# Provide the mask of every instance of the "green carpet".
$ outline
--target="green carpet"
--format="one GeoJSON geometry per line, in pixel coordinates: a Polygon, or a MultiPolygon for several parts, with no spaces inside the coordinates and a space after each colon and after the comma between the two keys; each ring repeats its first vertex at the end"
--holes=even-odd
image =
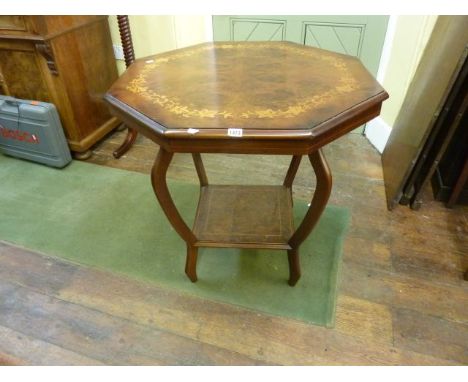
{"type": "MultiPolygon", "coordinates": [[[[301,247],[302,277],[294,288],[287,285],[288,267],[286,251],[229,249],[200,249],[198,264],[198,283],[192,284],[184,274],[186,249],[185,244],[170,226],[155,199],[148,175],[74,161],[64,169],[60,170],[0,155],[0,239],[56,257],[122,274],[203,298],[225,302],[275,315],[285,316],[324,326],[333,326],[336,301],[337,277],[344,237],[349,220],[349,212],[343,208],[328,206],[314,231],[301,247]]],[[[198,185],[172,181],[169,185],[177,205],[191,227],[198,197],[198,185]]],[[[307,207],[305,202],[295,201],[295,219],[299,222],[307,207]]]]}

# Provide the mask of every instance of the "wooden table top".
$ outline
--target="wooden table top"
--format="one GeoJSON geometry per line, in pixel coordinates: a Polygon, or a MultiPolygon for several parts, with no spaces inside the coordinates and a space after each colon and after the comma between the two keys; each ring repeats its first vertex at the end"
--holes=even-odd
{"type": "Polygon", "coordinates": [[[197,45],[136,60],[111,88],[105,97],[112,107],[137,119],[158,134],[170,138],[222,138],[228,136],[228,129],[242,129],[243,136],[258,139],[280,137],[291,139],[313,137],[337,128],[349,119],[380,106],[388,95],[357,58],[350,56],[288,42],[216,42],[197,45]]]}

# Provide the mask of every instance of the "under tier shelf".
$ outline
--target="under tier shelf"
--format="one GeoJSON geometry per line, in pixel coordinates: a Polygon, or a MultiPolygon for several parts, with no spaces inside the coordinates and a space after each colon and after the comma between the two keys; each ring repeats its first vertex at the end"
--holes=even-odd
{"type": "Polygon", "coordinates": [[[201,247],[231,247],[254,248],[290,249],[288,242],[294,231],[291,189],[283,186],[249,186],[227,185],[211,185],[202,187],[199,204],[196,215],[193,231],[198,240],[195,245],[201,247]]]}

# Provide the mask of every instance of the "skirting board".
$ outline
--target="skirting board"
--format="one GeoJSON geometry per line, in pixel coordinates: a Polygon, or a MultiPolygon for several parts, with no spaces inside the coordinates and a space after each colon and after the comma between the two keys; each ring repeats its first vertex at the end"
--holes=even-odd
{"type": "Polygon", "coordinates": [[[381,153],[382,153],[384,149],[391,132],[391,128],[381,117],[377,117],[371,121],[366,124],[365,135],[374,147],[381,153]]]}

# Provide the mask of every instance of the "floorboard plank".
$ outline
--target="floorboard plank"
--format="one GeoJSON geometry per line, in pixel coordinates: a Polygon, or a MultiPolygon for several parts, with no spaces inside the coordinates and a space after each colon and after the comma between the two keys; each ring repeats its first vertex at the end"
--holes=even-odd
{"type": "Polygon", "coordinates": [[[371,302],[367,300],[360,299],[341,294],[338,299],[337,306],[335,331],[340,332],[376,343],[380,342],[387,345],[393,345],[393,335],[392,314],[389,306],[371,302]]]}
{"type": "Polygon", "coordinates": [[[455,286],[435,280],[429,281],[421,278],[408,276],[365,267],[344,262],[342,274],[341,291],[351,296],[398,308],[412,309],[421,313],[432,315],[456,322],[468,323],[468,285],[455,286]]]}
{"type": "Polygon", "coordinates": [[[394,309],[395,329],[395,343],[397,346],[437,357],[442,357],[455,360],[461,364],[468,365],[468,325],[456,323],[428,315],[421,314],[410,309],[394,309]]]}
{"type": "MultiPolygon", "coordinates": [[[[83,309],[80,320],[89,314],[88,310],[103,312],[111,317],[123,319],[158,330],[182,336],[223,349],[229,349],[247,357],[274,364],[304,365],[317,364],[355,364],[359,365],[376,364],[450,364],[451,361],[396,348],[391,345],[391,315],[386,307],[349,297],[340,297],[336,329],[332,330],[281,317],[273,317],[230,305],[200,299],[95,269],[79,267],[67,285],[55,291],[56,297],[83,309]]],[[[26,263],[36,264],[41,261],[51,261],[29,251],[20,261],[35,257],[26,263]]],[[[37,282],[27,284],[30,288],[49,289],[46,282],[43,287],[37,282]]],[[[52,309],[43,301],[36,303],[48,311],[52,309]]],[[[112,322],[103,322],[103,326],[108,330],[113,326],[112,322]]],[[[9,262],[1,260],[8,256],[4,254],[0,259],[2,268],[9,262]]],[[[98,326],[93,319],[92,327],[98,326]]],[[[31,279],[40,281],[40,276],[31,279]]],[[[43,267],[33,265],[37,270],[43,267]]],[[[115,345],[109,344],[107,350],[115,345]]],[[[98,337],[94,342],[100,342],[98,337]]]]}
{"type": "Polygon", "coordinates": [[[60,366],[90,366],[103,365],[101,362],[52,344],[38,339],[3,326],[0,326],[0,365],[11,365],[60,366]]]}
{"type": "Polygon", "coordinates": [[[111,315],[37,292],[15,283],[0,280],[0,294],[5,297],[0,300],[0,325],[23,333],[29,336],[35,336],[40,340],[89,357],[109,365],[211,365],[216,364],[225,365],[251,365],[260,363],[236,353],[169,333],[144,325],[140,325],[125,319],[111,315]]]}

